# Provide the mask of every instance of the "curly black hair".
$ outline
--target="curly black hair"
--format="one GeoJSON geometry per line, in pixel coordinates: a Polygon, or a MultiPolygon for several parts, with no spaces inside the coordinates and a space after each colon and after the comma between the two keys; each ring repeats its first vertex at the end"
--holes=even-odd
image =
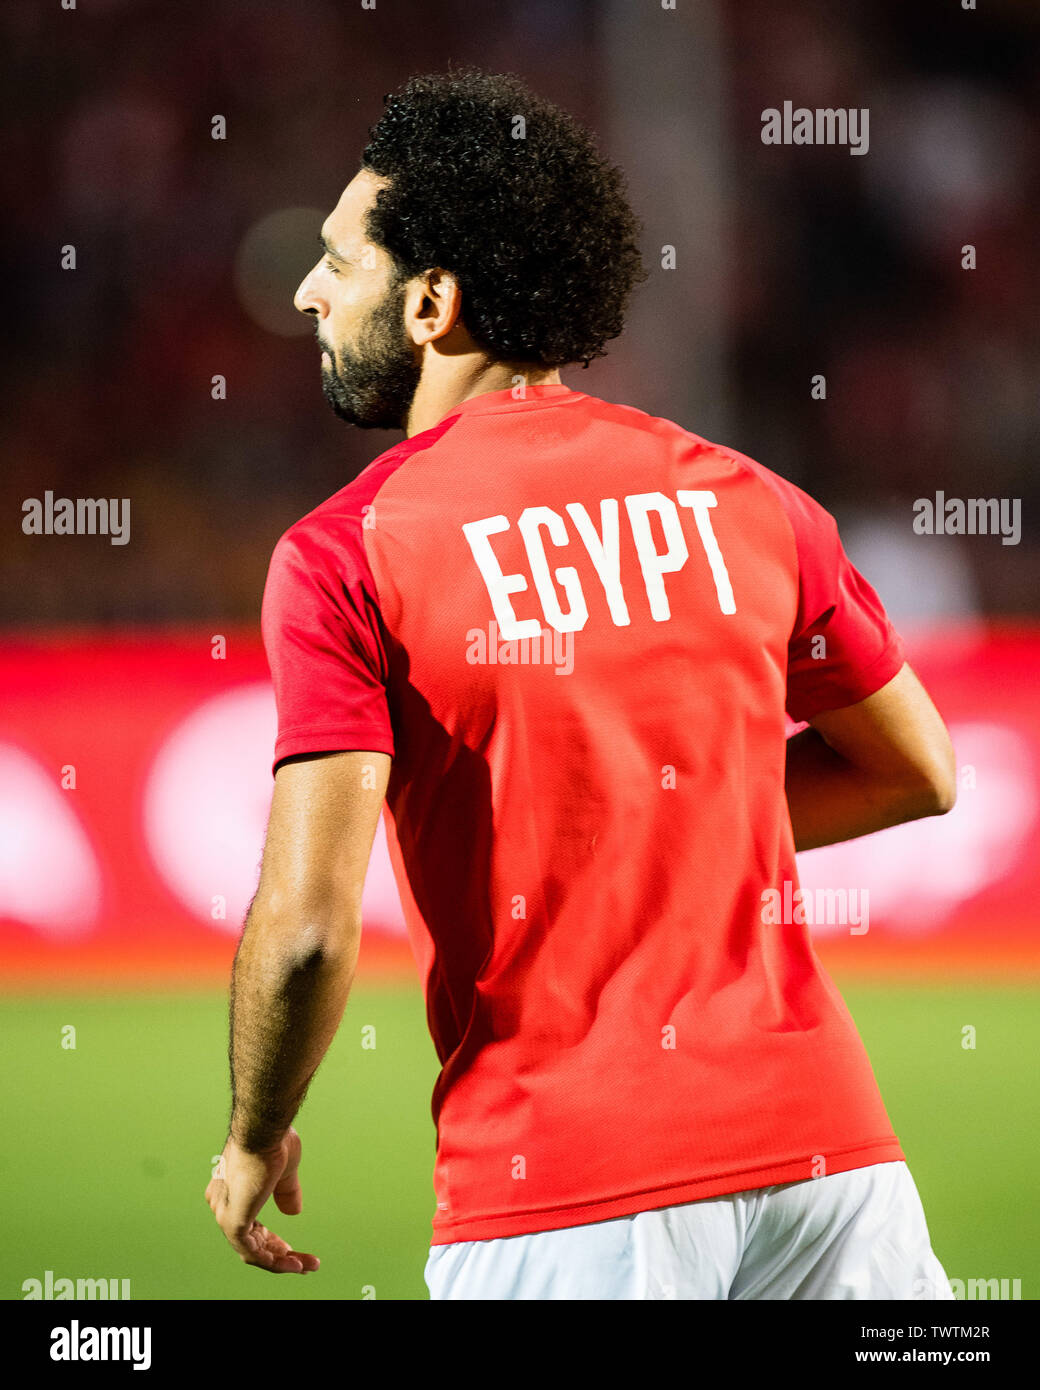
{"type": "Polygon", "coordinates": [[[621,334],[628,297],[636,283],[646,278],[637,243],[641,227],[627,202],[623,174],[601,158],[589,133],[573,117],[535,94],[514,74],[489,74],[473,68],[457,68],[445,73],[418,75],[384,99],[385,108],[362,155],[362,167],[388,179],[367,216],[366,235],[391,255],[399,279],[438,267],[455,275],[462,294],[462,320],[473,339],[495,359],[556,367],[605,355],[607,342],[621,334]]]}

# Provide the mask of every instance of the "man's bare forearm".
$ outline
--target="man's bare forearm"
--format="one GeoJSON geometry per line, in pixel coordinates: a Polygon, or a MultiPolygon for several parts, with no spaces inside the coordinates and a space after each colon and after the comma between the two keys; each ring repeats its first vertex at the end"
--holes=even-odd
{"type": "Polygon", "coordinates": [[[862,836],[898,824],[948,810],[941,795],[926,783],[910,782],[856,766],[831,748],[817,731],[809,727],[788,740],[785,784],[796,850],[806,850],[862,836]]]}
{"type": "Polygon", "coordinates": [[[286,940],[307,941],[308,933],[288,933],[269,911],[253,904],[237,951],[232,975],[230,1056],[232,1092],[231,1140],[251,1152],[264,1152],[280,1142],[301,1105],[308,1086],[339,1026],[352,982],[358,953],[357,936],[344,948],[332,950],[317,940],[310,950],[288,949],[286,940]]]}

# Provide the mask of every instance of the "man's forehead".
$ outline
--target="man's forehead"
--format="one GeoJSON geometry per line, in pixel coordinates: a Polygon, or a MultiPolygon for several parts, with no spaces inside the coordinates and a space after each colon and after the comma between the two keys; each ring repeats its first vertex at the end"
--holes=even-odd
{"type": "Polygon", "coordinates": [[[351,181],[344,190],[336,206],[326,219],[321,232],[328,243],[352,255],[357,254],[370,244],[365,232],[364,221],[365,215],[373,205],[378,191],[387,182],[363,169],[351,181]]]}

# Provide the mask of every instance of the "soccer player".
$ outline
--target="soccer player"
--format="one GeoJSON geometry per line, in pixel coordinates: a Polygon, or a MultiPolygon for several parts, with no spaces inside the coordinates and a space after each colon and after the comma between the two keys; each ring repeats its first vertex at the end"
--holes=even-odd
{"type": "Polygon", "coordinates": [[[339,417],[362,428],[404,428],[406,437],[282,535],[272,557],[261,618],[278,707],[273,799],[260,881],[235,959],[231,1002],[232,1117],[222,1167],[205,1194],[225,1235],[247,1265],[305,1274],[319,1265],[257,1221],[269,1196],[286,1215],[300,1211],[298,1107],[342,1017],[358,955],[363,880],[381,812],[442,1070],[434,1089],[436,1206],[426,1278],[433,1299],[896,1299],[953,1297],[861,1040],[800,919],[780,922],[765,907],[797,889],[796,852],[949,810],[956,791],[951,743],[874,591],[847,560],[832,517],[800,489],[733,449],[563,383],[558,369],[603,355],[643,269],[623,182],[579,125],[512,78],[465,70],[416,78],[388,98],[356,174],[323,225],[323,254],[297,290],[296,307],[314,317],[325,395],[339,417]],[[787,741],[785,711],[807,727],[787,741]]]}

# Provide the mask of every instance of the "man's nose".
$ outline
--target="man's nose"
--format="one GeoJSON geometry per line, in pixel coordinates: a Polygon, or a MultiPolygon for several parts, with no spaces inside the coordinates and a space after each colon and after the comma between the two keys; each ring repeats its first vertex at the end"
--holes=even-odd
{"type": "Polygon", "coordinates": [[[329,307],[328,302],[314,291],[312,283],[312,276],[308,274],[297,289],[293,301],[294,306],[300,313],[311,313],[323,318],[327,315],[329,307]]]}

